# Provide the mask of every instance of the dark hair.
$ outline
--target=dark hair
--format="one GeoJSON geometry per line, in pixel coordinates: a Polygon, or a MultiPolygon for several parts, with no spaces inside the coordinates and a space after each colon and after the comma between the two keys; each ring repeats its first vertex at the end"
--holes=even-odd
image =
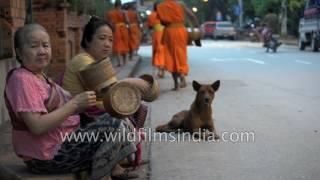
{"type": "Polygon", "coordinates": [[[14,49],[16,56],[17,61],[21,64],[22,64],[22,60],[18,55],[17,51],[18,49],[22,49],[24,44],[26,43],[26,39],[30,33],[34,31],[39,30],[46,32],[48,34],[47,30],[42,26],[38,24],[34,23],[30,24],[28,24],[18,28],[14,34],[14,49]]]}
{"type": "Polygon", "coordinates": [[[156,1],[153,6],[154,11],[157,11],[157,7],[159,3],[160,2],[156,1]]]}
{"type": "Polygon", "coordinates": [[[108,26],[112,31],[113,33],[113,28],[111,24],[108,22],[104,20],[103,20],[96,16],[92,16],[87,24],[85,25],[81,42],[81,47],[85,49],[88,47],[87,44],[87,43],[91,42],[94,34],[95,34],[96,30],[102,26],[108,26]]]}
{"type": "Polygon", "coordinates": [[[122,8],[125,10],[129,10],[130,8],[128,4],[124,4],[123,6],[122,4],[122,8]]]}
{"type": "Polygon", "coordinates": [[[117,7],[121,6],[122,4],[121,0],[116,0],[114,6],[117,7]]]}

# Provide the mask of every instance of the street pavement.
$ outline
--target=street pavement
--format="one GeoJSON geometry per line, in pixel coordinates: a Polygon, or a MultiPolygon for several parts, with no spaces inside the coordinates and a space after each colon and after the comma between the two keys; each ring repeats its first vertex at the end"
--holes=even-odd
{"type": "MultiPolygon", "coordinates": [[[[151,161],[150,179],[155,180],[192,180],[196,179],[207,180],[299,180],[303,179],[310,180],[318,180],[320,176],[320,123],[319,119],[320,95],[319,91],[320,85],[320,53],[311,52],[311,50],[301,51],[295,46],[281,45],[277,53],[266,53],[259,43],[228,41],[215,41],[205,40],[201,48],[189,46],[188,50],[190,69],[190,73],[188,77],[188,87],[177,92],[169,90],[173,87],[172,77],[167,73],[164,79],[159,79],[161,91],[160,97],[155,101],[151,103],[150,126],[152,130],[158,125],[168,122],[175,113],[188,108],[194,99],[196,93],[192,89],[192,80],[210,84],[219,79],[221,80],[221,86],[213,103],[216,125],[222,139],[218,142],[190,141],[177,139],[177,134],[167,142],[153,133],[148,134],[151,141],[150,157],[151,161]]],[[[142,46],[138,53],[145,58],[140,65],[138,74],[151,73],[156,75],[156,70],[151,67],[151,46],[142,46]]]]}

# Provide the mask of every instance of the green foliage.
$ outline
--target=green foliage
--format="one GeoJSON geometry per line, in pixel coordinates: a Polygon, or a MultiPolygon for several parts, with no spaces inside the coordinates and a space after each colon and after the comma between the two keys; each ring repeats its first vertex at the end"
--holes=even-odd
{"type": "Polygon", "coordinates": [[[289,10],[292,11],[301,10],[303,8],[304,4],[304,0],[290,0],[288,4],[289,10]]]}
{"type": "Polygon", "coordinates": [[[279,24],[280,26],[279,20],[277,14],[273,13],[269,13],[263,18],[262,22],[266,24],[267,26],[268,27],[272,29],[272,32],[277,33],[279,33],[279,27],[280,29],[279,24]]]}
{"type": "Polygon", "coordinates": [[[72,11],[76,12],[79,14],[89,14],[94,15],[92,14],[99,16],[103,18],[105,15],[106,11],[112,8],[112,4],[111,4],[110,0],[68,0],[68,2],[70,5],[69,9],[72,11]]]}
{"type": "Polygon", "coordinates": [[[288,25],[290,30],[291,28],[293,34],[297,35],[298,33],[299,21],[302,16],[303,12],[304,2],[303,0],[290,0],[288,4],[288,25]]]}
{"type": "MultiPolygon", "coordinates": [[[[244,19],[248,18],[259,17],[262,19],[264,19],[266,15],[270,13],[274,13],[278,15],[279,16],[281,12],[281,2],[284,0],[243,0],[244,14],[244,19]]],[[[300,17],[302,13],[304,4],[304,0],[286,0],[287,4],[287,13],[288,21],[287,21],[289,33],[293,34],[297,34],[298,26],[300,17]]],[[[229,6],[231,6],[238,3],[240,1],[238,0],[229,0],[228,2],[229,6]]]]}

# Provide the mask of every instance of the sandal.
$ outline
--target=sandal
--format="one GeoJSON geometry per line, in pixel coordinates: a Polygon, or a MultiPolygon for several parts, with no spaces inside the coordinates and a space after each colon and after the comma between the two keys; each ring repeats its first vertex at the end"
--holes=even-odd
{"type": "Polygon", "coordinates": [[[149,163],[151,161],[144,159],[142,159],[139,163],[139,165],[144,165],[149,163]]]}
{"type": "Polygon", "coordinates": [[[114,180],[119,180],[134,179],[139,177],[139,176],[138,174],[131,172],[129,171],[131,170],[125,169],[123,173],[121,174],[115,175],[111,175],[111,178],[114,180]]]}

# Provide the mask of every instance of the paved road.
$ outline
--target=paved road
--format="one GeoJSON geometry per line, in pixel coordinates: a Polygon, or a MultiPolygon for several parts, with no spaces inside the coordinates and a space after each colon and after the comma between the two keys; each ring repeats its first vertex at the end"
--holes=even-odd
{"type": "MultiPolygon", "coordinates": [[[[158,180],[169,179],[176,180],[180,179],[189,180],[199,179],[218,180],[298,180],[302,179],[311,180],[318,180],[320,176],[320,76],[320,54],[309,51],[301,52],[294,46],[281,46],[278,53],[266,53],[259,43],[223,41],[203,41],[203,48],[189,47],[189,54],[190,74],[188,78],[188,87],[178,92],[169,91],[173,85],[171,78],[167,73],[165,79],[159,80],[161,87],[161,94],[158,100],[152,103],[151,120],[151,127],[154,128],[158,125],[167,122],[173,114],[183,109],[188,109],[194,98],[195,94],[191,86],[192,79],[204,83],[211,83],[218,79],[221,79],[221,87],[217,94],[214,103],[214,115],[217,120],[216,124],[220,133],[224,135],[224,141],[216,142],[164,142],[159,138],[155,137],[151,149],[151,180],[158,180]]],[[[139,73],[156,73],[150,65],[150,61],[144,60],[139,73]]],[[[150,47],[146,46],[140,49],[139,53],[145,57],[151,56],[150,47]]]]}

